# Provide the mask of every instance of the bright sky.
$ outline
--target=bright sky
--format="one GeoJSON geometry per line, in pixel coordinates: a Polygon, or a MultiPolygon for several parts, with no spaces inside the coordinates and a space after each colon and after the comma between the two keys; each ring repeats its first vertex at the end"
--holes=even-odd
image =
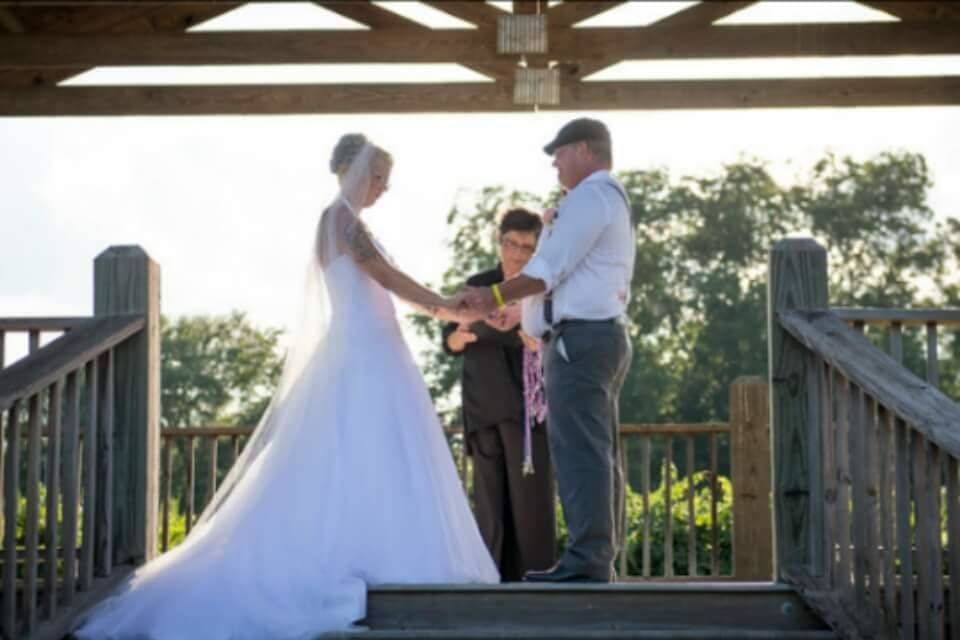
{"type": "MultiPolygon", "coordinates": [[[[162,267],[163,311],[170,315],[220,313],[242,308],[260,325],[287,326],[293,317],[312,230],[319,213],[337,191],[327,168],[330,151],[341,133],[360,130],[393,153],[396,162],[391,189],[369,214],[369,223],[399,264],[420,280],[437,282],[448,261],[446,215],[455,200],[468,201],[471,191],[497,184],[543,194],[555,185],[550,159],[539,150],[564,122],[586,114],[606,121],[613,133],[617,170],[665,167],[675,174],[703,174],[744,156],[764,159],[787,182],[829,150],[862,158],[889,149],[917,151],[926,155],[933,173],[932,207],[942,216],[960,216],[960,108],[770,110],[369,116],[113,118],[0,118],[0,219],[5,230],[0,257],[0,316],[90,314],[92,303],[92,259],[110,244],[141,244],[162,267]]],[[[960,75],[960,56],[903,57],[880,62],[855,59],[692,63],[626,63],[596,78],[780,77],[809,75],[934,74],[960,75]]],[[[724,22],[890,18],[848,2],[764,2],[724,22]]],[[[344,28],[344,20],[313,7],[251,5],[209,24],[205,29],[238,29],[272,20],[271,28],[308,24],[316,28],[344,28]]],[[[121,69],[93,71],[73,84],[227,81],[226,69],[200,70],[158,69],[152,75],[121,69]]],[[[372,81],[383,79],[384,69],[351,67],[309,66],[269,70],[271,82],[372,81]]],[[[632,3],[620,15],[598,16],[590,25],[627,18],[640,25],[691,3],[632,3]]],[[[449,67],[404,69],[390,68],[391,80],[476,80],[472,74],[449,67]]],[[[230,82],[263,82],[263,76],[229,77],[230,82]]],[[[23,352],[22,342],[8,339],[10,356],[23,352]]],[[[398,12],[404,3],[382,3],[398,12]]]]}

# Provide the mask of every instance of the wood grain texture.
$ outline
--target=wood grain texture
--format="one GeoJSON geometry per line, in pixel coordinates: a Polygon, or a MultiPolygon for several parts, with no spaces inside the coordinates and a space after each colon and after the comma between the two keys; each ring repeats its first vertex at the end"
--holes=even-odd
{"type": "Polygon", "coordinates": [[[66,376],[66,398],[64,414],[64,424],[62,458],[63,506],[63,582],[62,595],[64,607],[72,606],[76,592],[77,580],[78,518],[80,495],[80,415],[78,372],[74,371],[66,376]]]}
{"type": "Polygon", "coordinates": [[[58,577],[58,558],[60,547],[59,530],[60,526],[61,484],[60,472],[61,458],[62,410],[62,382],[58,380],[49,389],[47,403],[48,408],[47,425],[45,477],[46,491],[46,515],[44,544],[45,548],[44,577],[44,614],[47,620],[56,616],[59,596],[58,577]]]}
{"type": "Polygon", "coordinates": [[[143,330],[114,349],[115,382],[112,386],[114,402],[111,408],[116,426],[112,446],[112,462],[114,471],[113,508],[114,545],[112,552],[114,563],[145,562],[155,555],[157,547],[157,513],[159,502],[160,335],[160,268],[139,246],[114,246],[101,253],[94,261],[94,315],[100,319],[135,314],[143,318],[143,330]]]}
{"type": "Polygon", "coordinates": [[[771,511],[771,455],[769,409],[769,386],[764,379],[757,377],[741,377],[731,385],[730,402],[730,423],[731,479],[733,487],[733,517],[734,521],[733,548],[734,576],[740,580],[773,580],[773,517],[771,511]]]}
{"type": "Polygon", "coordinates": [[[818,360],[785,330],[778,319],[789,309],[823,309],[827,307],[827,262],[825,249],[810,238],[794,238],[778,242],[770,252],[768,290],[768,334],[770,338],[770,370],[772,378],[772,429],[773,473],[776,555],[778,573],[787,567],[823,567],[823,499],[821,459],[822,411],[821,405],[823,394],[818,360]]]}
{"type": "Polygon", "coordinates": [[[17,603],[17,510],[20,495],[21,405],[18,400],[7,411],[6,439],[4,473],[4,532],[3,555],[4,555],[2,600],[2,627],[5,635],[12,638],[18,634],[17,603]]]}
{"type": "Polygon", "coordinates": [[[912,640],[915,636],[916,613],[915,606],[915,588],[913,550],[913,532],[911,526],[911,517],[913,510],[912,446],[910,439],[910,429],[902,419],[895,418],[895,449],[896,515],[897,555],[900,567],[900,605],[899,616],[901,639],[912,640]]]}
{"type": "Polygon", "coordinates": [[[28,400],[28,429],[27,470],[24,491],[26,495],[26,509],[24,530],[25,544],[25,555],[23,567],[23,630],[28,636],[36,629],[38,622],[38,563],[40,499],[39,495],[41,448],[41,399],[39,393],[30,396],[28,400]]]}

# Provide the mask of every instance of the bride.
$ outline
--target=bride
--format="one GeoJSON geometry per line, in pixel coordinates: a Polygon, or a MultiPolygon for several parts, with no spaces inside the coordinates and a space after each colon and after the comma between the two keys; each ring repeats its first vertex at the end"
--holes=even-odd
{"type": "Polygon", "coordinates": [[[387,188],[392,162],[390,155],[358,134],[343,135],[333,152],[331,168],[339,177],[341,192],[320,217],[301,328],[289,352],[279,388],[252,438],[184,543],[136,571],[118,592],[93,609],[73,633],[78,639],[301,639],[326,631],[347,629],[365,617],[367,586],[389,583],[496,583],[500,579],[469,509],[444,436],[421,375],[402,336],[390,293],[440,318],[453,318],[453,303],[420,285],[395,267],[359,217],[362,211],[375,203],[387,188]]]}

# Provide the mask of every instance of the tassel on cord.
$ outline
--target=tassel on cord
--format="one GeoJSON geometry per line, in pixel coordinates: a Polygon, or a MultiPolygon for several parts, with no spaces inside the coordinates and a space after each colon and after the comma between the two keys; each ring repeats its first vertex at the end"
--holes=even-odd
{"type": "Polygon", "coordinates": [[[524,458],[522,472],[524,476],[531,475],[535,472],[532,453],[532,430],[536,423],[541,423],[546,419],[547,413],[541,356],[540,352],[524,347],[523,356],[524,430],[524,458]]]}

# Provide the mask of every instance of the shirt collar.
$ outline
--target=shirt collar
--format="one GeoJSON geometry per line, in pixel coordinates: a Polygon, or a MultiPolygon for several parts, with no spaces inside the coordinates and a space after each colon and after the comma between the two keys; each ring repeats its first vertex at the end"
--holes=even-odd
{"type": "Polygon", "coordinates": [[[594,172],[584,179],[581,184],[590,182],[603,181],[612,181],[613,179],[611,172],[607,170],[601,169],[594,172]]]}

